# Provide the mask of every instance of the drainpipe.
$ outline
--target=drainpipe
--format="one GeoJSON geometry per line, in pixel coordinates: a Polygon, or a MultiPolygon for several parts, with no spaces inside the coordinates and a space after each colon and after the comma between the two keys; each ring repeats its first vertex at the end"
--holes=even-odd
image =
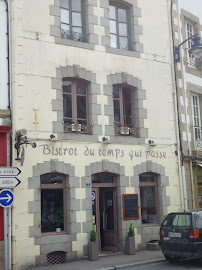
{"type": "MultiPolygon", "coordinates": [[[[181,177],[180,177],[182,180],[182,185],[184,201],[184,210],[186,210],[188,209],[187,200],[187,192],[186,183],[185,172],[183,162],[184,157],[182,149],[182,141],[180,123],[179,107],[178,96],[177,80],[176,73],[176,64],[174,56],[173,58],[174,75],[175,85],[175,96],[177,115],[177,122],[178,138],[178,142],[180,153],[180,157],[179,161],[180,171],[179,173],[181,177]]],[[[175,55],[175,49],[174,38],[173,33],[174,33],[173,29],[172,14],[173,4],[173,0],[171,0],[171,6],[170,10],[171,20],[172,35],[173,49],[173,55],[175,55]]],[[[178,18],[178,25],[179,23],[179,16],[178,18]]],[[[177,8],[178,10],[178,5],[177,8]]],[[[177,6],[177,3],[176,4],[177,6]]]]}
{"type": "MultiPolygon", "coordinates": [[[[11,102],[11,88],[10,81],[11,83],[10,76],[10,52],[9,41],[10,37],[9,24],[9,6],[7,0],[1,0],[4,1],[6,5],[7,19],[7,45],[8,65],[8,108],[10,112],[11,129],[10,136],[10,160],[9,164],[12,168],[12,121],[11,102]]],[[[7,231],[8,237],[7,246],[5,249],[5,261],[6,261],[5,265],[5,269],[11,270],[12,268],[12,249],[11,234],[12,232],[11,227],[12,217],[11,212],[11,208],[10,206],[6,212],[4,208],[4,219],[5,217],[4,224],[8,225],[6,229],[4,225],[4,229],[7,231]],[[7,220],[9,222],[6,222],[6,218],[7,220]],[[7,255],[6,252],[6,248],[7,250],[7,255]],[[8,216],[6,215],[7,213],[8,215],[8,216]]]]}

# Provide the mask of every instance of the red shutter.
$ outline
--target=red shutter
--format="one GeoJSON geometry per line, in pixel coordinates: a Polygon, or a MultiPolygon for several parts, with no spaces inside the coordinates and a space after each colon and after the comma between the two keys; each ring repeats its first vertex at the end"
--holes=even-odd
{"type": "MultiPolygon", "coordinates": [[[[10,127],[4,126],[0,126],[0,166],[7,166],[7,133],[11,132],[10,131],[10,127]]],[[[0,206],[0,241],[3,241],[4,239],[4,211],[3,207],[0,206]]]]}

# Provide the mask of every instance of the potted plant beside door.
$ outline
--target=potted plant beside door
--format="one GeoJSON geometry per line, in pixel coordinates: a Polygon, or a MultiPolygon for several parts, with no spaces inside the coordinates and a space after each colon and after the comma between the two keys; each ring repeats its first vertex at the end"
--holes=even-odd
{"type": "Polygon", "coordinates": [[[135,232],[134,227],[132,222],[131,221],[128,231],[128,235],[126,239],[126,254],[129,255],[134,255],[135,253],[135,232]]]}
{"type": "Polygon", "coordinates": [[[94,261],[98,260],[98,246],[96,240],[96,232],[93,228],[93,230],[91,230],[90,235],[90,241],[88,245],[88,256],[89,260],[94,261]]]}

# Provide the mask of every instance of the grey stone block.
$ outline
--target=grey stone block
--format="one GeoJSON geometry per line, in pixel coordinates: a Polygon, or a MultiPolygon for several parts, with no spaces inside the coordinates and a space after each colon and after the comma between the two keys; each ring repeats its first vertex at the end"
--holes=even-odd
{"type": "Polygon", "coordinates": [[[85,166],[85,175],[87,176],[91,176],[92,174],[91,167],[89,166],[85,166]]]}
{"type": "Polygon", "coordinates": [[[71,234],[77,233],[81,233],[81,223],[77,223],[79,222],[75,223],[71,223],[71,228],[70,231],[71,229],[71,234]]]}
{"type": "Polygon", "coordinates": [[[32,178],[28,178],[28,188],[31,189],[38,189],[40,186],[40,177],[34,177],[32,178]]]}
{"type": "MultiPolygon", "coordinates": [[[[61,35],[61,28],[60,30],[59,26],[54,26],[56,25],[52,26],[54,25],[50,25],[50,35],[52,36],[56,36],[60,37],[61,35]]],[[[60,17],[55,17],[58,18],[60,17]]]]}
{"type": "Polygon", "coordinates": [[[71,203],[70,210],[73,211],[79,211],[80,209],[80,200],[76,199],[72,199],[72,197],[70,203],[71,203]]]}
{"type": "Polygon", "coordinates": [[[114,136],[115,135],[115,131],[114,126],[105,126],[105,135],[108,136],[114,136]]]}
{"type": "Polygon", "coordinates": [[[68,175],[69,175],[70,165],[71,164],[68,164],[64,163],[64,165],[62,173],[68,175]]]}
{"type": "Polygon", "coordinates": [[[118,163],[114,163],[113,171],[115,174],[119,174],[120,169],[120,165],[118,163]]]}
{"type": "Polygon", "coordinates": [[[120,176],[120,186],[123,187],[128,187],[129,185],[129,177],[125,176],[120,176]]]}
{"type": "Polygon", "coordinates": [[[104,95],[110,96],[113,100],[112,96],[113,90],[113,89],[111,85],[103,85],[103,91],[104,95]]]}
{"type": "Polygon", "coordinates": [[[89,199],[83,199],[82,202],[82,210],[92,210],[92,199],[91,198],[89,199]]]}
{"type": "Polygon", "coordinates": [[[40,206],[40,202],[38,201],[29,201],[28,204],[28,212],[31,213],[39,213],[41,211],[40,206]]]}
{"type": "Polygon", "coordinates": [[[112,84],[117,84],[118,83],[116,74],[112,74],[111,76],[112,82],[112,84]]]}
{"type": "Polygon", "coordinates": [[[99,43],[99,39],[97,34],[90,34],[89,37],[89,42],[92,44],[94,44],[98,45],[99,43]]]}
{"type": "Polygon", "coordinates": [[[62,80],[57,78],[51,78],[52,80],[52,88],[55,89],[62,89],[62,80]]]}
{"type": "Polygon", "coordinates": [[[92,230],[93,226],[92,221],[90,222],[86,222],[82,223],[83,231],[83,233],[88,233],[92,230]]]}
{"type": "Polygon", "coordinates": [[[102,163],[103,172],[108,172],[108,163],[110,163],[106,160],[103,160],[102,163]]]}
{"type": "Polygon", "coordinates": [[[40,171],[38,166],[37,165],[33,167],[33,176],[39,177],[40,175],[40,171]]]}
{"type": "Polygon", "coordinates": [[[101,93],[100,85],[95,83],[92,83],[91,86],[92,93],[95,94],[100,95],[101,93]]]}
{"type": "Polygon", "coordinates": [[[32,238],[40,237],[41,235],[40,227],[36,226],[29,226],[29,237],[32,238]]]}
{"type": "Polygon", "coordinates": [[[61,17],[60,16],[60,12],[61,13],[60,7],[54,6],[50,6],[50,15],[57,16],[61,17]]]}
{"type": "Polygon", "coordinates": [[[50,245],[41,245],[40,247],[41,255],[45,255],[50,253],[52,252],[61,251],[65,252],[67,251],[66,248],[66,243],[53,243],[50,245]]]}
{"type": "MultiPolygon", "coordinates": [[[[92,128],[93,131],[93,135],[98,135],[102,134],[102,126],[100,125],[94,125],[92,128]]],[[[97,140],[98,140],[98,139],[97,138],[97,140]]]]}
{"type": "Polygon", "coordinates": [[[69,172],[69,176],[75,176],[75,167],[73,166],[71,166],[69,172]]]}
{"type": "Polygon", "coordinates": [[[93,174],[97,173],[97,168],[96,163],[91,163],[90,165],[92,173],[93,174]]]}
{"type": "Polygon", "coordinates": [[[37,256],[36,259],[36,265],[39,266],[43,266],[47,265],[47,256],[45,255],[39,255],[41,256],[37,256]]]}
{"type": "Polygon", "coordinates": [[[114,110],[113,106],[108,105],[104,105],[104,115],[113,116],[114,114],[114,110]]]}
{"type": "Polygon", "coordinates": [[[132,186],[136,187],[139,187],[139,176],[133,176],[135,177],[131,177],[131,186],[134,187],[132,186]]]}
{"type": "Polygon", "coordinates": [[[67,253],[66,253],[65,257],[65,261],[68,262],[76,261],[77,259],[77,252],[76,251],[72,251],[67,253]]]}
{"type": "Polygon", "coordinates": [[[92,112],[97,115],[101,115],[101,105],[99,104],[92,104],[92,112]]]}

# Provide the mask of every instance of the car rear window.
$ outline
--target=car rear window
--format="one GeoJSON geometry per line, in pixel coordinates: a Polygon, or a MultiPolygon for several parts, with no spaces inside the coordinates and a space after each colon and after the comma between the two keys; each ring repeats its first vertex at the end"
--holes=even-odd
{"type": "Polygon", "coordinates": [[[164,227],[177,226],[190,227],[191,225],[191,214],[187,214],[171,213],[173,214],[169,214],[163,222],[162,226],[164,227]]]}

